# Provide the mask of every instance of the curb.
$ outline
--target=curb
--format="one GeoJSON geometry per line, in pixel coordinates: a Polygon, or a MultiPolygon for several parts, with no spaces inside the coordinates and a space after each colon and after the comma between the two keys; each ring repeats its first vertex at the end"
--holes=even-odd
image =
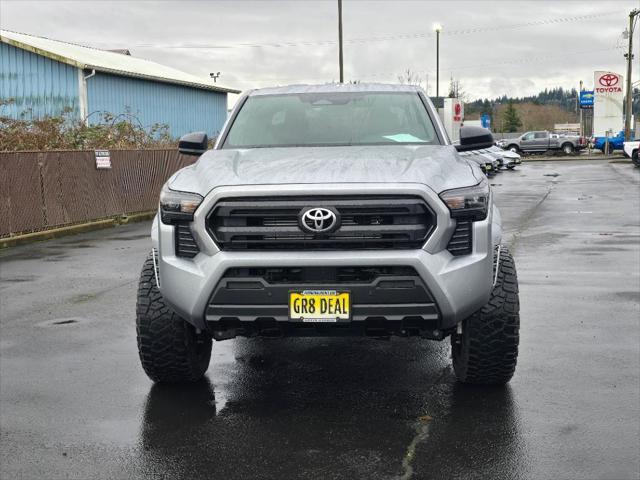
{"type": "Polygon", "coordinates": [[[152,210],[154,211],[138,213],[126,216],[123,216],[116,219],[118,223],[123,225],[131,223],[149,220],[153,219],[157,212],[156,210],[152,210]]]}
{"type": "Polygon", "coordinates": [[[155,210],[150,212],[144,212],[126,216],[121,216],[79,224],[60,227],[42,231],[23,234],[4,238],[0,238],[0,250],[7,248],[28,244],[41,241],[49,240],[71,235],[113,227],[121,225],[153,219],[156,212],[155,210]]]}
{"type": "Polygon", "coordinates": [[[621,160],[625,158],[623,156],[615,155],[608,156],[590,156],[584,157],[580,156],[570,157],[567,156],[563,157],[542,157],[538,158],[531,156],[523,157],[521,158],[523,163],[532,162],[555,161],[584,161],[621,160]]]}

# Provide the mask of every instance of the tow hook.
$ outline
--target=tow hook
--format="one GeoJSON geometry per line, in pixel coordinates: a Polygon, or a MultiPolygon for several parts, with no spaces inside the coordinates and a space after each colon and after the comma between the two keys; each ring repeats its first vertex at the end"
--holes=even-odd
{"type": "Polygon", "coordinates": [[[213,333],[213,338],[217,341],[232,339],[236,337],[236,332],[233,328],[229,330],[215,330],[213,333]]]}
{"type": "Polygon", "coordinates": [[[424,338],[432,340],[443,340],[445,337],[445,332],[442,330],[437,329],[433,330],[428,330],[423,332],[421,336],[424,338]]]}

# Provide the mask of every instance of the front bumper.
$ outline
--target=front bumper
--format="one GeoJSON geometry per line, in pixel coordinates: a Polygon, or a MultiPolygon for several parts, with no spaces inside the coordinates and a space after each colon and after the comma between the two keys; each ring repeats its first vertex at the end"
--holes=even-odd
{"type": "MultiPolygon", "coordinates": [[[[295,267],[359,267],[384,266],[411,267],[417,272],[433,301],[435,315],[429,320],[437,320],[437,328],[445,330],[451,328],[485,304],[492,288],[493,252],[492,230],[493,212],[483,221],[473,223],[473,250],[471,254],[455,257],[445,249],[456,226],[446,207],[433,192],[420,185],[407,184],[397,185],[367,185],[365,193],[362,185],[335,185],[328,186],[277,186],[278,193],[296,193],[303,188],[309,194],[398,193],[422,195],[437,214],[437,226],[422,249],[406,250],[310,251],[219,251],[204,227],[206,214],[219,198],[246,195],[246,190],[235,187],[221,187],[208,196],[196,213],[191,229],[201,250],[193,259],[176,257],[174,227],[155,221],[153,234],[159,254],[160,289],[166,301],[174,310],[197,328],[207,329],[207,312],[211,321],[211,297],[227,271],[234,268],[295,267]]],[[[255,196],[273,194],[274,186],[255,186],[250,193],[255,196]]],[[[366,308],[353,304],[353,320],[366,319],[366,308]]],[[[402,310],[389,303],[388,310],[396,318],[402,315],[402,310]]],[[[280,312],[271,316],[274,321],[288,322],[280,312]]],[[[412,310],[408,307],[406,316],[412,316],[412,310]]],[[[242,317],[239,307],[238,317],[242,317]]]]}

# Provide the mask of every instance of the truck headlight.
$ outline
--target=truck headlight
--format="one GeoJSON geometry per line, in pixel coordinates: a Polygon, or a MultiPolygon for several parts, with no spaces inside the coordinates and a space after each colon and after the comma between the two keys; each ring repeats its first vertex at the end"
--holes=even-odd
{"type": "Polygon", "coordinates": [[[449,208],[452,218],[459,218],[464,217],[474,221],[483,220],[487,217],[490,191],[488,180],[483,179],[480,183],[474,186],[449,190],[441,193],[440,197],[449,208]]]}
{"type": "Polygon", "coordinates": [[[162,188],[160,195],[160,203],[161,219],[163,223],[168,224],[183,221],[192,221],[194,213],[203,200],[203,197],[195,193],[185,192],[170,190],[166,184],[162,188]]]}

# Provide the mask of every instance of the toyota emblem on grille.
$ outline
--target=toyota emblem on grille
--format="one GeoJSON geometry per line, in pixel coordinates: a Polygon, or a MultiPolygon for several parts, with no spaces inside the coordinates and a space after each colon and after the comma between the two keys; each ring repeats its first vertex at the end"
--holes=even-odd
{"type": "Polygon", "coordinates": [[[303,209],[300,214],[300,227],[305,231],[316,234],[324,233],[328,233],[334,230],[338,227],[339,221],[338,215],[332,209],[317,207],[315,208],[311,208],[303,209]]]}

